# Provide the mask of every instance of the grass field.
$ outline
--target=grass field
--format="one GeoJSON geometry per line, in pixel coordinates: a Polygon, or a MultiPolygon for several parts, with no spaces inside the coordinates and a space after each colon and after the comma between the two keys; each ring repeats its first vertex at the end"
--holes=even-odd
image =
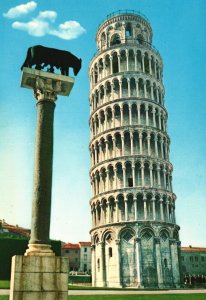
{"type": "MultiPolygon", "coordinates": [[[[178,294],[168,295],[164,294],[166,295],[106,295],[78,296],[69,296],[68,299],[71,300],[206,300],[206,294],[178,294]]],[[[9,300],[9,296],[0,296],[0,300],[9,300]]]]}
{"type": "Polygon", "coordinates": [[[8,280],[0,280],[0,289],[9,289],[10,287],[10,281],[8,280]]]}

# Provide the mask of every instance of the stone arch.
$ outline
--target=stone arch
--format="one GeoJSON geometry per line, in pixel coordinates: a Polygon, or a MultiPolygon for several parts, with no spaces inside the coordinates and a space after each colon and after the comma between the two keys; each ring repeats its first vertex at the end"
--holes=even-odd
{"type": "Polygon", "coordinates": [[[133,49],[129,49],[128,54],[128,63],[129,71],[135,71],[135,57],[133,49]]]}
{"type": "Polygon", "coordinates": [[[127,131],[125,131],[124,134],[124,138],[125,150],[124,148],[125,155],[130,155],[131,153],[131,144],[130,133],[127,131]]]}
{"type": "Polygon", "coordinates": [[[105,61],[105,76],[106,76],[110,75],[110,71],[111,67],[110,64],[111,64],[109,55],[107,54],[104,59],[105,61]]]}
{"type": "Polygon", "coordinates": [[[133,187],[133,183],[132,172],[132,166],[131,162],[127,161],[125,164],[125,169],[126,183],[126,187],[133,187]]]}
{"type": "Polygon", "coordinates": [[[118,45],[121,44],[121,38],[120,34],[116,33],[114,33],[111,37],[110,42],[110,46],[118,45]]]}
{"type": "Polygon", "coordinates": [[[121,70],[122,72],[127,70],[127,66],[126,51],[125,50],[121,50],[120,53],[120,58],[121,70]]]}
{"type": "Polygon", "coordinates": [[[116,248],[115,238],[115,234],[114,231],[110,230],[106,230],[103,234],[104,248],[103,258],[104,260],[104,267],[106,271],[105,274],[105,279],[107,286],[112,286],[113,279],[113,275],[116,270],[115,259],[116,261],[114,253],[116,248]],[[112,252],[112,256],[111,254],[112,252]]]}
{"type": "Polygon", "coordinates": [[[130,194],[127,194],[127,198],[128,214],[128,220],[135,220],[134,204],[134,195],[132,193],[128,193],[130,194]]]}
{"type": "Polygon", "coordinates": [[[120,89],[119,80],[115,78],[113,81],[113,95],[114,99],[121,97],[120,96],[120,89]]]}
{"type": "Polygon", "coordinates": [[[127,24],[126,22],[125,33],[126,38],[132,37],[132,26],[130,22],[128,22],[127,24]]]}
{"type": "Polygon", "coordinates": [[[120,127],[121,125],[121,112],[120,107],[117,103],[115,106],[114,104],[114,111],[115,125],[116,127],[120,127]]]}
{"type": "Polygon", "coordinates": [[[102,49],[105,45],[106,47],[106,35],[104,31],[101,35],[101,47],[102,49]]]}
{"type": "Polygon", "coordinates": [[[117,197],[118,202],[119,218],[120,223],[121,221],[125,221],[125,208],[124,195],[122,194],[118,194],[117,197]]]}
{"type": "Polygon", "coordinates": [[[132,77],[130,80],[130,96],[132,97],[136,97],[137,94],[136,89],[136,83],[135,78],[132,77]]]}
{"type": "Polygon", "coordinates": [[[126,102],[123,106],[123,125],[129,125],[129,107],[127,103],[126,102]]]}
{"type": "Polygon", "coordinates": [[[116,168],[117,176],[116,181],[117,179],[117,188],[122,188],[123,186],[123,172],[122,165],[119,161],[115,166],[116,168]]]}
{"type": "Polygon", "coordinates": [[[97,245],[99,243],[100,239],[98,233],[94,233],[93,238],[93,243],[97,245]]]}
{"type": "Polygon", "coordinates": [[[113,51],[112,58],[112,66],[113,74],[115,74],[119,72],[119,67],[117,54],[116,50],[114,53],[113,51]]]}
{"type": "Polygon", "coordinates": [[[144,45],[144,38],[142,34],[138,34],[136,40],[137,40],[137,44],[144,45]]]}
{"type": "Polygon", "coordinates": [[[122,81],[122,97],[127,97],[128,95],[128,83],[127,78],[123,78],[122,81]]]}

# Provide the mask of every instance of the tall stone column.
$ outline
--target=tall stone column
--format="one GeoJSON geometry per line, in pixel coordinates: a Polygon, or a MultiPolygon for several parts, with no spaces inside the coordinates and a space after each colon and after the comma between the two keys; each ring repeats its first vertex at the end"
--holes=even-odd
{"type": "Polygon", "coordinates": [[[163,275],[162,270],[161,255],[160,242],[160,238],[156,237],[155,236],[154,242],[155,240],[155,251],[156,257],[157,269],[158,285],[159,288],[163,288],[164,284],[163,286],[163,275]]]}
{"type": "Polygon", "coordinates": [[[172,269],[173,281],[174,287],[178,288],[180,284],[180,278],[179,261],[178,248],[177,241],[175,239],[171,239],[170,242],[170,247],[172,263],[172,269]]]}
{"type": "Polygon", "coordinates": [[[140,238],[136,238],[136,248],[135,246],[136,250],[136,261],[137,277],[137,286],[138,288],[142,288],[143,287],[142,284],[142,264],[141,247],[141,240],[140,238]]]}
{"type": "Polygon", "coordinates": [[[116,273],[116,285],[120,287],[121,287],[121,257],[120,244],[120,240],[115,240],[116,246],[116,264],[117,268],[116,273]]]}
{"type": "Polygon", "coordinates": [[[32,205],[32,215],[31,238],[29,242],[29,249],[26,254],[28,255],[36,253],[38,255],[47,252],[47,256],[51,252],[49,244],[50,244],[49,238],[50,226],[51,199],[52,177],[53,146],[53,125],[55,104],[56,96],[46,91],[42,93],[40,90],[36,90],[35,95],[37,102],[37,117],[36,140],[35,152],[34,175],[33,200],[32,205]]]}

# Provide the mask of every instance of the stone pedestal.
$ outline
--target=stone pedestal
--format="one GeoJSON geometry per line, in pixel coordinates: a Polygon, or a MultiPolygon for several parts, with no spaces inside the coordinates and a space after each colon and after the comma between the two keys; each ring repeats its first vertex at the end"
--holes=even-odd
{"type": "Polygon", "coordinates": [[[65,257],[36,256],[14,256],[12,259],[11,288],[10,289],[10,300],[68,300],[68,259],[65,257]]]}

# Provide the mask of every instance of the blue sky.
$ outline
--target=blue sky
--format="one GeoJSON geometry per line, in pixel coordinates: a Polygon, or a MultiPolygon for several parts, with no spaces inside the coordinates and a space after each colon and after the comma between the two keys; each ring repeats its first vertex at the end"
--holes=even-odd
{"type": "Polygon", "coordinates": [[[20,88],[21,74],[20,68],[25,58],[27,48],[38,44],[67,50],[82,58],[83,64],[82,69],[76,78],[74,87],[69,97],[59,97],[55,111],[55,129],[51,231],[51,237],[65,241],[76,242],[83,240],[89,240],[89,231],[91,224],[89,201],[90,197],[89,168],[90,164],[88,147],[89,141],[89,104],[88,100],[89,94],[88,69],[89,63],[96,50],[95,33],[100,23],[111,13],[120,9],[133,9],[142,13],[147,16],[153,29],[153,45],[160,51],[164,64],[164,71],[163,75],[166,93],[165,101],[169,116],[168,125],[168,132],[171,138],[170,159],[174,167],[173,178],[173,189],[177,196],[176,209],[176,219],[181,228],[180,234],[182,245],[206,246],[206,161],[205,157],[206,151],[206,103],[205,99],[206,91],[205,79],[206,75],[205,49],[206,45],[206,0],[103,0],[71,0],[29,1],[9,0],[2,1],[0,10],[1,40],[1,64],[0,81],[1,87],[0,110],[0,196],[1,209],[0,219],[4,219],[9,223],[30,227],[31,214],[33,170],[36,116],[35,100],[30,90],[20,88]]]}

